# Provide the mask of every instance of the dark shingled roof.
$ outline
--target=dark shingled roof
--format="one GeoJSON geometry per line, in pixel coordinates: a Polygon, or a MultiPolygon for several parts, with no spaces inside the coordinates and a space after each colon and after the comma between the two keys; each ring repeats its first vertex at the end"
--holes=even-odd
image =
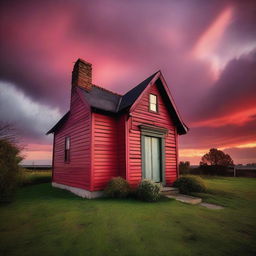
{"type": "Polygon", "coordinates": [[[97,86],[92,86],[91,90],[89,91],[86,90],[81,87],[77,87],[81,90],[83,96],[90,106],[95,108],[109,112],[117,112],[117,107],[121,98],[121,95],[119,95],[104,89],[97,86]]]}
{"type": "Polygon", "coordinates": [[[139,96],[144,90],[153,78],[158,72],[157,72],[152,75],[139,84],[122,96],[105,89],[98,86],[92,85],[92,87],[90,91],[86,90],[82,87],[78,86],[79,90],[81,90],[83,96],[90,106],[95,108],[101,110],[109,112],[116,113],[125,109],[131,106],[136,100],[139,96]]]}
{"type": "MultiPolygon", "coordinates": [[[[157,73],[157,72],[152,75],[139,84],[122,96],[120,95],[95,85],[92,85],[92,89],[88,91],[83,88],[84,87],[76,86],[81,92],[84,98],[89,105],[94,108],[108,112],[117,113],[122,110],[126,109],[132,105],[147,86],[153,78],[157,73]]],[[[64,123],[68,118],[70,110],[62,117],[54,127],[47,132],[47,134],[53,133],[59,129],[64,123]]]]}
{"type": "Polygon", "coordinates": [[[127,108],[131,106],[136,100],[139,96],[144,90],[150,82],[158,72],[157,72],[152,75],[139,84],[129,91],[124,95],[123,95],[119,106],[118,111],[122,111],[122,110],[127,108]]]}
{"type": "MultiPolygon", "coordinates": [[[[134,104],[134,103],[151,81],[159,71],[158,71],[146,79],[122,96],[106,89],[92,84],[91,90],[87,90],[82,87],[78,86],[77,87],[81,94],[91,107],[105,112],[116,113],[126,110],[134,104]]],[[[187,129],[185,125],[180,118],[173,105],[170,107],[175,111],[174,116],[178,123],[177,123],[179,128],[180,134],[186,133],[187,129]]],[[[68,118],[70,112],[67,112],[52,129],[47,132],[47,134],[53,133],[59,129],[64,123],[68,118]]]]}

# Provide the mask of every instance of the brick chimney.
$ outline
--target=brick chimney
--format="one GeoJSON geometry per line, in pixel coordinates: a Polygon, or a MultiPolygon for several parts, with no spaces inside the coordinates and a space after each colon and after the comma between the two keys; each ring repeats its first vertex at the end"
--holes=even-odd
{"type": "Polygon", "coordinates": [[[76,62],[73,68],[72,75],[72,87],[76,86],[80,86],[84,88],[85,90],[90,91],[92,86],[92,64],[89,63],[79,58],[76,62]]]}

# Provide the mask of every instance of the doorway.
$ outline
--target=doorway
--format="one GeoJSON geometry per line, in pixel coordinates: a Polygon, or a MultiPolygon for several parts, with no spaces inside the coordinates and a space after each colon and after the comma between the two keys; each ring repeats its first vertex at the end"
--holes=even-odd
{"type": "Polygon", "coordinates": [[[143,158],[144,164],[144,178],[147,179],[153,180],[155,182],[160,182],[162,181],[161,162],[162,162],[161,157],[161,138],[148,136],[144,136],[144,148],[143,146],[144,153],[143,151],[144,160],[143,158]]]}

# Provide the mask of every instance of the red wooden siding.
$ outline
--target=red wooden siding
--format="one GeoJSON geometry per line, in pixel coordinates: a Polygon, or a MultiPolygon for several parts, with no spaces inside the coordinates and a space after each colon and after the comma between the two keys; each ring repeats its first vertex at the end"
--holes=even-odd
{"type": "Polygon", "coordinates": [[[177,164],[176,141],[176,129],[171,119],[170,114],[160,93],[156,85],[153,85],[143,96],[138,103],[131,115],[128,122],[128,148],[127,157],[129,162],[128,167],[128,176],[127,178],[132,185],[137,185],[142,178],[141,141],[141,136],[140,131],[138,125],[142,124],[146,124],[160,126],[168,129],[169,131],[165,138],[165,157],[166,161],[165,172],[165,180],[167,185],[171,184],[176,180],[177,176],[177,164]],[[149,109],[149,93],[157,95],[158,107],[158,113],[150,112],[149,109]]]}
{"type": "Polygon", "coordinates": [[[118,147],[117,140],[118,142],[117,122],[116,118],[111,116],[104,115],[96,113],[92,113],[93,117],[93,127],[94,127],[92,136],[93,138],[93,157],[92,161],[93,167],[92,166],[93,180],[93,190],[100,190],[104,189],[108,181],[113,177],[117,176],[119,172],[118,159],[118,147]]]}
{"type": "Polygon", "coordinates": [[[64,125],[59,131],[55,133],[54,143],[54,152],[53,156],[54,168],[53,181],[59,183],[71,186],[85,189],[90,190],[91,168],[91,117],[90,108],[84,104],[75,90],[72,91],[70,114],[69,118],[64,125]],[[66,136],[70,136],[70,162],[65,164],[64,160],[64,145],[66,136]]]}

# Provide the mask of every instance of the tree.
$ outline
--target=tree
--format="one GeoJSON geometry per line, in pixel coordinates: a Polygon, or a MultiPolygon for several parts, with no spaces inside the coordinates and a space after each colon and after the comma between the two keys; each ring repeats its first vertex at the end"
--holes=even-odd
{"type": "Polygon", "coordinates": [[[226,154],[222,151],[215,148],[211,148],[213,149],[210,149],[209,153],[205,154],[202,158],[200,164],[200,166],[225,166],[223,167],[233,166],[234,164],[232,158],[231,159],[230,155],[226,154]]]}
{"type": "Polygon", "coordinates": [[[13,125],[1,122],[0,123],[0,202],[11,201],[20,179],[21,174],[21,170],[18,164],[22,161],[21,150],[22,149],[20,145],[18,147],[18,142],[16,130],[13,125]]]}
{"type": "Polygon", "coordinates": [[[21,151],[25,149],[25,144],[23,143],[22,142],[20,135],[14,124],[0,121],[0,140],[2,140],[10,142],[12,145],[16,147],[21,151]]]}
{"type": "Polygon", "coordinates": [[[11,201],[20,179],[21,171],[19,165],[19,164],[22,160],[22,157],[20,155],[20,150],[18,147],[6,140],[0,139],[0,202],[2,202],[11,201]]]}
{"type": "Polygon", "coordinates": [[[18,142],[17,133],[16,129],[13,127],[15,126],[9,123],[5,123],[0,121],[0,140],[3,140],[8,141],[12,143],[16,143],[15,144],[18,142]]]}

